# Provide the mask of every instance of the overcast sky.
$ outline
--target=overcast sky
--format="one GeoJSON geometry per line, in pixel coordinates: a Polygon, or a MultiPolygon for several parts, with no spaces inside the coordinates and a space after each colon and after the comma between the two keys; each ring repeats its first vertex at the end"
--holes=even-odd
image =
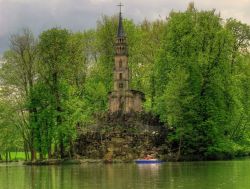
{"type": "MultiPolygon", "coordinates": [[[[42,31],[55,26],[65,27],[74,31],[79,31],[90,28],[94,28],[97,20],[101,18],[102,15],[112,15],[118,12],[118,7],[114,6],[119,3],[119,0],[0,0],[0,54],[8,48],[8,39],[10,34],[19,32],[22,28],[27,27],[31,29],[36,35],[42,31]]],[[[132,19],[136,22],[140,22],[145,18],[152,20],[158,18],[165,18],[171,10],[185,10],[188,4],[191,0],[122,0],[121,2],[126,5],[123,8],[124,17],[132,19]]],[[[196,8],[209,10],[215,8],[219,12],[223,18],[234,17],[246,23],[250,24],[250,0],[194,0],[196,8]]]]}

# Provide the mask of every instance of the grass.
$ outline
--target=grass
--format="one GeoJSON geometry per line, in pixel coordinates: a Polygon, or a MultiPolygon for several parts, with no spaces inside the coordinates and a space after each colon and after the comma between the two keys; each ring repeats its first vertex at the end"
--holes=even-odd
{"type": "MultiPolygon", "coordinates": [[[[10,152],[11,158],[11,160],[25,160],[25,152],[10,152]]],[[[5,153],[4,153],[2,154],[1,155],[3,160],[5,160],[5,153]]],[[[29,155],[30,157],[30,152],[29,155]]]]}
{"type": "MultiPolygon", "coordinates": [[[[10,152],[11,157],[11,161],[20,160],[26,160],[25,153],[26,152],[10,152]]],[[[4,153],[1,154],[2,160],[3,161],[7,160],[6,159],[6,154],[4,153]]],[[[29,158],[31,157],[31,153],[29,152],[28,151],[29,158]]],[[[45,155],[44,158],[47,158],[48,156],[49,155],[45,155]]],[[[37,153],[36,156],[39,157],[39,153],[37,153]]]]}
{"type": "MultiPolygon", "coordinates": [[[[11,159],[25,160],[25,153],[23,152],[11,152],[11,159]]],[[[30,152],[29,155],[30,157],[30,152]]]]}

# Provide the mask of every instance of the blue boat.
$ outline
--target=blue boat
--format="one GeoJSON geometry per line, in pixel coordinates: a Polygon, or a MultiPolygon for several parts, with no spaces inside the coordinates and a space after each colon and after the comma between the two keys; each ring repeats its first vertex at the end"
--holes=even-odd
{"type": "Polygon", "coordinates": [[[134,161],[138,164],[154,164],[163,163],[163,161],[158,159],[138,159],[134,161]]]}

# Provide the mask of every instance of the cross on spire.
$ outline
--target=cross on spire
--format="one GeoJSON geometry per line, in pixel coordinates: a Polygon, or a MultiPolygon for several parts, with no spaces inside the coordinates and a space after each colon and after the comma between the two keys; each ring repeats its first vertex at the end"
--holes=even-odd
{"type": "Polygon", "coordinates": [[[120,7],[119,20],[118,26],[117,37],[124,37],[125,33],[124,32],[122,21],[122,18],[121,7],[124,6],[122,3],[118,3],[120,4],[116,5],[120,7]]]}
{"type": "Polygon", "coordinates": [[[116,6],[120,7],[120,12],[121,14],[121,10],[122,6],[124,6],[121,2],[116,6]]]}

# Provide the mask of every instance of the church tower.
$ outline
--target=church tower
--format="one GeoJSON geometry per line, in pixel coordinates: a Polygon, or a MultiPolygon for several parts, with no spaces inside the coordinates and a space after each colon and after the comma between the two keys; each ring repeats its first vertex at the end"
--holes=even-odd
{"type": "Polygon", "coordinates": [[[116,53],[115,58],[114,77],[114,90],[123,93],[127,90],[129,90],[129,77],[128,58],[127,43],[126,38],[123,27],[121,11],[119,14],[119,21],[117,33],[116,42],[116,48],[115,46],[116,53]]]}
{"type": "MultiPolygon", "coordinates": [[[[113,75],[113,79],[114,83],[113,90],[109,95],[109,110],[111,113],[118,112],[129,113],[133,111],[135,112],[142,111],[142,103],[144,99],[144,95],[141,91],[130,90],[130,74],[128,64],[128,52],[126,36],[124,31],[123,24],[121,9],[120,8],[119,19],[115,47],[115,62],[113,75]]],[[[119,6],[122,7],[121,3],[119,6]]]]}

